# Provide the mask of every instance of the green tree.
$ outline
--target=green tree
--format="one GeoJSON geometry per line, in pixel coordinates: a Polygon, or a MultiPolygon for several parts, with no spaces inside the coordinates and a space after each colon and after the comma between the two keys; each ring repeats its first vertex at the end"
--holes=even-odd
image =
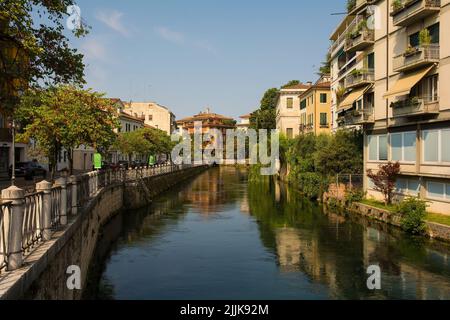
{"type": "Polygon", "coordinates": [[[70,172],[73,173],[73,150],[83,145],[93,148],[105,154],[116,138],[114,130],[118,127],[115,110],[109,100],[103,99],[101,94],[88,90],[84,90],[71,86],[61,86],[43,90],[28,90],[24,95],[21,103],[15,114],[23,129],[20,138],[26,140],[33,139],[48,158],[51,172],[54,173],[58,154],[63,147],[68,154],[70,172]]]}
{"type": "Polygon", "coordinates": [[[328,53],[325,59],[326,60],[322,62],[318,72],[319,77],[320,76],[325,75],[329,75],[331,72],[331,55],[332,54],[328,53]]]}
{"type": "Polygon", "coordinates": [[[316,153],[314,157],[316,170],[322,174],[326,175],[347,174],[363,174],[363,137],[362,132],[351,130],[338,130],[335,135],[329,136],[321,136],[317,137],[318,142],[316,153]]]}
{"type": "Polygon", "coordinates": [[[281,87],[281,89],[287,88],[295,85],[299,85],[301,82],[298,80],[292,80],[290,81],[286,84],[281,87]]]}
{"type": "MultiPolygon", "coordinates": [[[[19,94],[29,88],[45,87],[60,83],[80,84],[84,83],[84,72],[83,55],[70,47],[68,39],[65,35],[65,21],[68,16],[67,7],[74,4],[74,0],[1,0],[0,5],[0,69],[0,104],[2,113],[11,114],[19,102],[19,94]]],[[[87,28],[84,24],[72,32],[77,38],[87,34],[87,28]]]]}

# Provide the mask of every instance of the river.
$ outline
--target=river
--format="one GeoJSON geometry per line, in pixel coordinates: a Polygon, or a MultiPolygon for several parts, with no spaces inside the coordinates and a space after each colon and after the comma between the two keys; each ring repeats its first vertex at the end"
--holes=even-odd
{"type": "Polygon", "coordinates": [[[226,167],[212,169],[155,199],[152,205],[142,210],[121,213],[104,228],[102,241],[98,244],[96,262],[91,270],[86,292],[86,299],[219,299],[223,300],[264,299],[450,299],[450,246],[426,239],[409,237],[398,229],[354,216],[326,213],[316,204],[302,198],[298,192],[283,185],[266,182],[248,182],[246,170],[226,167]],[[367,267],[377,264],[381,270],[381,290],[370,291],[367,287],[367,267]]]}

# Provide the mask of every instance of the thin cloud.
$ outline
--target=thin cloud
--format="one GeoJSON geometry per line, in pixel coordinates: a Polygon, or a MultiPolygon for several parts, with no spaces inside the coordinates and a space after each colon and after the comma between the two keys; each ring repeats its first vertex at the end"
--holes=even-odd
{"type": "Polygon", "coordinates": [[[189,38],[181,32],[175,31],[167,27],[162,26],[154,28],[154,30],[157,35],[164,40],[178,45],[182,45],[186,44],[190,46],[212,54],[217,54],[217,50],[209,43],[205,41],[195,41],[189,38]]]}
{"type": "Polygon", "coordinates": [[[95,61],[103,61],[103,62],[108,60],[106,47],[97,39],[91,38],[83,42],[81,46],[81,50],[84,54],[87,59],[95,61]]]}
{"type": "Polygon", "coordinates": [[[183,44],[185,41],[185,36],[180,32],[174,31],[166,27],[156,27],[155,29],[155,33],[161,38],[167,41],[177,44],[183,44]]]}
{"type": "Polygon", "coordinates": [[[97,20],[101,21],[103,23],[111,29],[117,32],[123,36],[128,37],[130,34],[129,30],[125,27],[122,20],[123,14],[124,13],[114,10],[112,11],[102,11],[97,13],[96,16],[97,20]]]}

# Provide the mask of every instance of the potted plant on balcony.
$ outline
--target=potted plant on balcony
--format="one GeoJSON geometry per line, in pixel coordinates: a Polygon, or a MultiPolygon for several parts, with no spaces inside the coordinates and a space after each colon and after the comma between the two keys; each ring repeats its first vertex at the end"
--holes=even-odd
{"type": "Polygon", "coordinates": [[[418,51],[419,53],[419,49],[416,47],[414,47],[409,44],[403,55],[404,57],[408,57],[413,55],[417,53],[418,51]]]}
{"type": "Polygon", "coordinates": [[[394,0],[391,5],[392,9],[391,15],[395,15],[396,14],[403,9],[404,5],[402,0],[394,0]]]}
{"type": "Polygon", "coordinates": [[[356,6],[356,0],[347,0],[347,8],[348,12],[351,12],[356,6]]]}
{"type": "Polygon", "coordinates": [[[341,86],[336,89],[336,96],[338,103],[341,101],[344,96],[346,91],[345,87],[341,86]]]}
{"type": "Polygon", "coordinates": [[[430,45],[432,41],[432,39],[429,30],[426,28],[425,28],[421,30],[419,34],[419,43],[421,47],[425,47],[430,45]]]}

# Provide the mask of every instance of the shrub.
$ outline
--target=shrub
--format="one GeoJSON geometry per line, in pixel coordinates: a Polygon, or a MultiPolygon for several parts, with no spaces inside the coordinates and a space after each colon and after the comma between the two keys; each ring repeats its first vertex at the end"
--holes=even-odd
{"type": "Polygon", "coordinates": [[[342,208],[341,204],[338,199],[334,198],[329,198],[327,204],[327,206],[330,210],[335,211],[336,211],[342,208]]]}
{"type": "Polygon", "coordinates": [[[366,196],[366,194],[363,190],[359,189],[350,189],[346,191],[345,198],[346,204],[349,205],[355,202],[359,202],[363,200],[366,196]]]}
{"type": "Polygon", "coordinates": [[[321,198],[323,194],[328,188],[328,183],[327,179],[323,177],[320,174],[313,172],[298,173],[298,182],[300,190],[308,197],[312,199],[317,199],[321,198]]]}
{"type": "Polygon", "coordinates": [[[414,234],[420,235],[424,233],[426,229],[426,225],[424,220],[426,216],[426,211],[427,205],[425,201],[415,198],[410,197],[404,200],[399,204],[396,211],[402,216],[401,225],[404,231],[414,234]]]}
{"type": "Polygon", "coordinates": [[[375,186],[375,190],[380,192],[384,195],[386,205],[391,205],[396,185],[397,176],[400,172],[400,163],[398,162],[392,163],[394,162],[388,162],[387,164],[379,166],[379,171],[375,174],[371,169],[367,170],[367,176],[371,179],[375,186]]]}

